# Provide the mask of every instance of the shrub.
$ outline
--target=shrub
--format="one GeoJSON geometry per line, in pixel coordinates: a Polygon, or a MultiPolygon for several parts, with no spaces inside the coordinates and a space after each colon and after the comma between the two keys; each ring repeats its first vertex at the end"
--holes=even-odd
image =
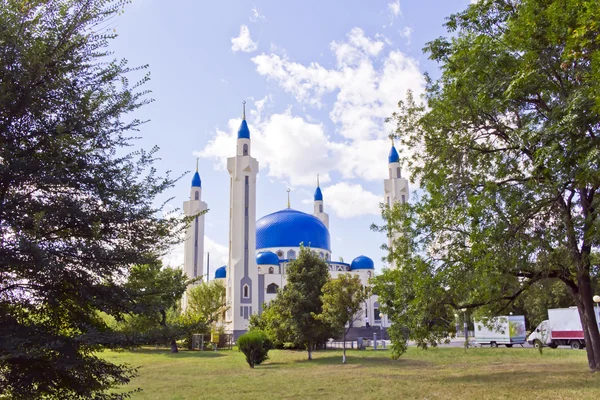
{"type": "Polygon", "coordinates": [[[241,336],[237,340],[238,350],[244,353],[247,362],[251,368],[262,363],[264,361],[268,359],[268,352],[272,346],[271,342],[265,333],[256,329],[241,336]]]}

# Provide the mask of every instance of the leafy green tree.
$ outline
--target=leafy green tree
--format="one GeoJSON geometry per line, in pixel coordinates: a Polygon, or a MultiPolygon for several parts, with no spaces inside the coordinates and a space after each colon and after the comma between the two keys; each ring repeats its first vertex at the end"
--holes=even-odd
{"type": "Polygon", "coordinates": [[[187,293],[187,306],[185,312],[198,316],[203,319],[208,325],[212,325],[222,319],[222,315],[227,311],[226,300],[226,289],[224,284],[218,280],[213,280],[209,282],[202,282],[191,287],[187,293]]]}
{"type": "Polygon", "coordinates": [[[378,285],[392,321],[414,328],[410,334],[427,341],[441,336],[448,328],[453,310],[465,307],[489,314],[501,313],[539,280],[558,279],[569,289],[582,321],[590,370],[600,370],[600,334],[594,319],[592,289],[595,278],[591,261],[598,250],[599,239],[600,137],[600,43],[597,38],[600,8],[594,0],[482,0],[471,5],[464,11],[451,16],[446,25],[453,38],[439,38],[427,44],[425,49],[442,70],[439,80],[428,79],[425,97],[426,105],[416,104],[410,96],[393,117],[397,124],[396,134],[413,154],[408,162],[414,179],[419,181],[425,193],[415,203],[384,211],[386,222],[385,232],[402,232],[389,255],[400,268],[384,275],[378,285]]]}
{"type": "Polygon", "coordinates": [[[301,343],[296,342],[287,325],[290,320],[289,310],[282,307],[282,303],[276,298],[268,304],[264,304],[262,313],[258,314],[254,314],[250,317],[249,324],[249,331],[260,330],[266,334],[275,348],[301,348],[301,343]]]}
{"type": "Polygon", "coordinates": [[[245,356],[247,362],[252,369],[255,365],[259,365],[263,362],[268,359],[268,351],[273,347],[267,335],[263,332],[259,330],[254,330],[240,336],[237,341],[238,348],[245,356]]]}
{"type": "Polygon", "coordinates": [[[358,276],[349,274],[341,274],[335,279],[330,279],[323,287],[323,293],[322,297],[323,307],[323,312],[317,317],[337,331],[343,333],[343,363],[346,364],[346,335],[356,321],[360,319],[362,315],[362,305],[369,295],[369,290],[363,286],[358,276]]]}
{"type": "Polygon", "coordinates": [[[106,391],[114,386],[128,383],[135,370],[122,365],[115,365],[95,354],[100,349],[124,346],[130,340],[120,333],[111,331],[98,311],[120,318],[138,307],[125,284],[133,265],[151,265],[181,238],[182,221],[163,214],[156,197],[173,186],[173,178],[158,176],[153,166],[156,150],[125,152],[133,144],[131,136],[143,123],[129,114],[151,101],[143,87],[149,78],[142,68],[130,70],[125,61],[113,61],[107,47],[114,34],[105,27],[124,7],[124,1],[96,0],[4,0],[0,9],[0,263],[0,396],[15,399],[52,398],[123,398],[127,395],[106,391]],[[128,76],[137,82],[130,86],[128,76]]]}

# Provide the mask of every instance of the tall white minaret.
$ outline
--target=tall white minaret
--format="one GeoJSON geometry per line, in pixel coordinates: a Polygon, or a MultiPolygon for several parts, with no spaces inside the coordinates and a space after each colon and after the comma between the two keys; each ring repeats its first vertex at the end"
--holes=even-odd
{"type": "MultiPolygon", "coordinates": [[[[384,201],[389,207],[393,207],[394,203],[398,203],[403,204],[407,202],[409,198],[409,192],[408,181],[401,177],[401,171],[398,153],[394,145],[393,138],[392,139],[392,146],[389,154],[388,161],[389,178],[384,180],[384,201]]],[[[391,237],[388,238],[388,247],[392,249],[394,239],[398,238],[401,232],[393,232],[391,237]]],[[[390,265],[391,268],[395,268],[393,261],[390,265]]]]}
{"type": "Polygon", "coordinates": [[[324,207],[323,196],[320,188],[319,181],[319,175],[317,175],[317,187],[314,196],[314,214],[318,219],[322,221],[325,226],[329,229],[329,218],[328,214],[324,212],[324,207]]]}
{"type": "Polygon", "coordinates": [[[258,273],[255,256],[256,244],[256,179],[259,168],[258,161],[251,156],[251,146],[250,133],[245,116],[245,101],[243,111],[243,119],[238,132],[236,156],[227,159],[227,166],[230,176],[230,222],[229,245],[229,259],[227,271],[227,301],[229,308],[227,312],[228,329],[233,333],[235,339],[247,331],[249,316],[259,311],[258,296],[258,273]]]}
{"type": "MultiPolygon", "coordinates": [[[[203,212],[207,210],[207,204],[201,200],[202,189],[200,176],[198,170],[198,159],[196,162],[196,171],[193,177],[190,192],[190,199],[184,202],[183,207],[184,214],[188,217],[194,217],[186,231],[184,246],[184,271],[189,278],[203,277],[204,245],[205,215],[203,212]]],[[[183,304],[183,309],[187,304],[187,299],[184,295],[183,304]]]]}

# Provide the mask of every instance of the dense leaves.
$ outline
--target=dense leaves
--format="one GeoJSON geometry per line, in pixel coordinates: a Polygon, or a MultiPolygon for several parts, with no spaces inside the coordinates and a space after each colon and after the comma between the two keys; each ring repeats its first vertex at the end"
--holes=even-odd
{"type": "Polygon", "coordinates": [[[265,333],[259,330],[253,330],[241,336],[237,339],[237,345],[239,349],[245,356],[247,362],[252,369],[255,365],[259,365],[268,359],[268,351],[272,348],[272,344],[265,333]]]}
{"type": "Polygon", "coordinates": [[[387,223],[382,231],[403,233],[389,254],[400,268],[380,278],[377,288],[393,322],[400,353],[402,345],[401,325],[408,328],[411,336],[422,344],[433,343],[452,331],[453,313],[464,307],[471,313],[493,315],[508,310],[517,298],[543,279],[560,280],[568,289],[579,310],[584,327],[589,365],[592,370],[600,370],[600,336],[593,312],[592,288],[597,276],[592,263],[600,242],[598,213],[600,180],[600,42],[598,34],[600,8],[595,0],[483,0],[473,4],[466,10],[450,17],[446,26],[454,36],[431,41],[425,49],[431,59],[439,63],[442,73],[438,80],[428,80],[424,106],[410,98],[393,117],[397,124],[397,135],[413,155],[407,160],[414,180],[419,181],[424,193],[415,203],[383,210],[387,223]]]}
{"type": "Polygon", "coordinates": [[[126,345],[130,339],[110,330],[100,312],[119,318],[128,313],[140,311],[136,296],[125,283],[133,265],[152,265],[180,236],[182,220],[161,217],[161,208],[155,206],[156,196],[173,186],[173,179],[158,176],[152,166],[156,150],[127,153],[124,148],[132,144],[129,137],[143,122],[128,115],[150,101],[141,86],[149,79],[142,69],[129,69],[125,61],[111,61],[106,48],[114,35],[106,31],[107,24],[123,7],[124,1],[96,0],[33,0],[29,1],[3,0],[0,7],[0,242],[0,390],[11,398],[123,398],[121,394],[105,394],[110,387],[128,382],[133,371],[127,367],[113,365],[95,355],[98,349],[126,345]],[[141,78],[130,86],[127,76],[141,78]]]}

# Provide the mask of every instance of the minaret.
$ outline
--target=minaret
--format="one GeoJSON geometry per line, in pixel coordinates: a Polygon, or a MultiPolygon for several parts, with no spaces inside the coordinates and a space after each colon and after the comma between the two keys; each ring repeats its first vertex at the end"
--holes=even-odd
{"type": "MultiPolygon", "coordinates": [[[[184,214],[188,217],[194,217],[187,229],[184,244],[184,270],[186,274],[190,279],[203,276],[204,246],[204,240],[205,216],[203,212],[207,210],[207,204],[201,200],[202,189],[200,176],[198,170],[198,160],[196,160],[196,171],[193,177],[190,192],[190,199],[184,202],[183,207],[184,214]]],[[[183,309],[188,304],[184,296],[183,309]]]]}
{"type": "Polygon", "coordinates": [[[322,221],[325,226],[329,229],[329,218],[328,214],[324,212],[324,207],[323,196],[320,188],[319,181],[319,175],[317,175],[317,187],[314,196],[314,214],[318,219],[322,221]]]}
{"type": "Polygon", "coordinates": [[[251,156],[251,146],[250,133],[245,116],[245,103],[244,101],[242,122],[238,131],[236,156],[227,159],[227,166],[230,176],[230,222],[229,245],[229,258],[227,274],[227,303],[229,307],[227,312],[228,330],[232,332],[235,339],[247,331],[249,316],[259,311],[258,296],[258,275],[255,255],[256,247],[256,179],[259,168],[258,161],[251,156]]]}
{"type": "MultiPolygon", "coordinates": [[[[394,145],[393,138],[392,139],[392,146],[389,154],[388,161],[389,178],[384,180],[384,201],[389,207],[393,207],[394,203],[398,203],[403,204],[407,202],[409,198],[409,192],[408,181],[401,177],[401,171],[398,153],[394,145]]],[[[393,244],[393,240],[399,237],[400,233],[398,232],[393,232],[391,237],[388,238],[388,246],[391,250],[393,244]]],[[[393,261],[390,265],[391,269],[395,267],[393,261]]]]}

